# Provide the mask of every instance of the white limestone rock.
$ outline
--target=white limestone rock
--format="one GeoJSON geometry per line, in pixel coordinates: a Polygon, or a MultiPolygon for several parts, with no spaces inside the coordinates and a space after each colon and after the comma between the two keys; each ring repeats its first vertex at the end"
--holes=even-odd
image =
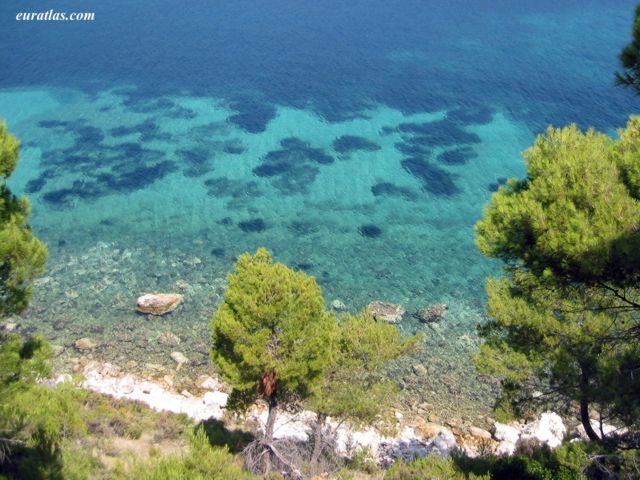
{"type": "Polygon", "coordinates": [[[540,442],[545,444],[553,449],[560,446],[566,434],[566,428],[560,416],[553,412],[546,412],[541,415],[540,419],[526,425],[521,436],[522,439],[534,438],[540,442]]]}

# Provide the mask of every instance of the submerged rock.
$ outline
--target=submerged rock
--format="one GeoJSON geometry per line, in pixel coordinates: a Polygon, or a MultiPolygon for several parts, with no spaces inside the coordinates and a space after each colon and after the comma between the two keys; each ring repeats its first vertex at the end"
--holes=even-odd
{"type": "Polygon", "coordinates": [[[184,297],[180,294],[149,293],[141,296],[137,299],[137,305],[136,307],[137,311],[148,314],[157,315],[163,315],[176,309],[178,305],[182,302],[184,297]]]}
{"type": "Polygon", "coordinates": [[[3,328],[6,332],[10,332],[14,331],[17,327],[17,323],[13,322],[7,322],[2,326],[3,328]]]}
{"type": "Polygon", "coordinates": [[[166,345],[175,346],[180,344],[181,342],[180,338],[178,336],[171,332],[167,331],[168,332],[164,332],[159,336],[158,340],[161,344],[166,345]]]}
{"type": "Polygon", "coordinates": [[[437,303],[425,308],[417,310],[413,315],[421,321],[426,323],[437,322],[443,319],[445,313],[448,308],[448,305],[444,303],[437,303]]]}
{"type": "Polygon", "coordinates": [[[405,309],[402,305],[378,301],[369,303],[368,308],[376,320],[384,321],[390,323],[396,323],[400,321],[405,313],[405,309]]]}
{"type": "Polygon", "coordinates": [[[78,350],[83,351],[89,351],[95,349],[97,346],[96,342],[89,338],[85,337],[79,339],[75,341],[74,345],[78,350]]]}
{"type": "Polygon", "coordinates": [[[331,308],[334,310],[339,311],[345,311],[347,308],[343,301],[339,299],[335,299],[331,304],[331,308]]]}
{"type": "Polygon", "coordinates": [[[412,369],[415,374],[419,376],[426,376],[428,372],[426,368],[422,365],[420,364],[416,364],[412,366],[412,369]]]}
{"type": "Polygon", "coordinates": [[[173,360],[180,366],[183,364],[185,364],[189,363],[189,361],[187,357],[182,353],[178,351],[173,351],[170,355],[173,360]]]}

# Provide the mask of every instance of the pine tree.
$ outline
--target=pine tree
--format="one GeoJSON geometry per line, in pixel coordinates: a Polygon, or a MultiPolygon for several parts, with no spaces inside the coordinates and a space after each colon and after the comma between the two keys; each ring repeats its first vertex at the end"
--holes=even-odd
{"type": "Polygon", "coordinates": [[[525,180],[512,180],[495,194],[476,228],[477,243],[483,254],[503,260],[506,276],[487,281],[489,321],[479,330],[485,341],[476,362],[482,371],[502,377],[505,395],[530,402],[534,391],[542,392],[557,400],[574,401],[579,407],[579,416],[589,437],[597,441],[602,436],[593,429],[589,420],[589,410],[595,407],[606,417],[636,428],[640,417],[640,410],[633,398],[640,398],[640,383],[636,380],[640,356],[638,340],[640,332],[638,281],[640,277],[640,174],[640,118],[632,118],[616,140],[594,131],[583,133],[573,126],[562,129],[549,129],[525,155],[528,169],[525,180]]]}
{"type": "Polygon", "coordinates": [[[14,170],[17,164],[19,153],[19,142],[13,135],[8,132],[5,123],[0,121],[0,318],[22,311],[26,306],[31,296],[33,280],[43,272],[47,254],[46,246],[34,236],[27,222],[30,211],[28,200],[24,198],[18,198],[12,193],[5,183],[14,170]]]}
{"type": "Polygon", "coordinates": [[[632,30],[632,40],[622,51],[619,56],[620,62],[624,70],[623,72],[616,72],[615,78],[618,85],[628,87],[635,91],[636,94],[640,94],[640,5],[636,8],[632,30]]]}
{"type": "Polygon", "coordinates": [[[224,299],[214,316],[211,324],[213,341],[212,358],[226,382],[232,387],[231,406],[239,408],[260,398],[267,400],[269,412],[262,444],[267,451],[263,470],[268,473],[273,459],[286,464],[274,445],[273,436],[279,406],[287,406],[311,396],[321,385],[323,373],[329,360],[329,342],[335,323],[334,318],[325,312],[321,291],[315,280],[302,272],[294,271],[280,263],[274,263],[268,251],[262,247],[253,255],[246,253],[239,258],[232,273],[228,274],[228,284],[224,299]]]}
{"type": "Polygon", "coordinates": [[[330,343],[331,347],[330,360],[327,364],[321,387],[309,401],[309,408],[318,413],[313,437],[314,445],[311,460],[312,465],[317,464],[324,447],[324,432],[328,416],[341,421],[347,420],[357,424],[367,424],[372,422],[383,412],[392,406],[397,397],[397,387],[395,383],[385,378],[382,371],[386,364],[411,350],[418,340],[417,336],[402,339],[396,326],[382,322],[377,322],[369,311],[365,310],[355,315],[347,314],[339,318],[330,343]]]}

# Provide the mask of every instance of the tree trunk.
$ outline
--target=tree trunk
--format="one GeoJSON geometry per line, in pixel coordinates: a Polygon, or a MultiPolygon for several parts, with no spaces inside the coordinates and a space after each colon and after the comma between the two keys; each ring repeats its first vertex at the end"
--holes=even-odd
{"type": "Polygon", "coordinates": [[[588,391],[589,387],[588,382],[588,373],[585,367],[581,366],[580,398],[580,416],[582,424],[588,437],[592,441],[599,441],[600,437],[596,433],[591,424],[589,414],[589,406],[588,391]]]}
{"type": "Polygon", "coordinates": [[[274,430],[277,413],[277,399],[275,393],[268,397],[268,404],[269,406],[267,422],[265,426],[265,433],[264,442],[268,447],[268,452],[264,456],[264,471],[265,475],[269,475],[271,468],[271,459],[272,453],[269,447],[272,445],[273,441],[274,430]]]}
{"type": "Polygon", "coordinates": [[[277,399],[275,393],[269,397],[268,401],[269,411],[267,421],[265,428],[265,442],[272,443],[277,412],[277,399]]]}
{"type": "Polygon", "coordinates": [[[322,452],[323,442],[323,431],[326,419],[326,415],[322,413],[317,413],[317,417],[314,432],[314,445],[312,454],[311,461],[312,466],[316,466],[322,452]]]}

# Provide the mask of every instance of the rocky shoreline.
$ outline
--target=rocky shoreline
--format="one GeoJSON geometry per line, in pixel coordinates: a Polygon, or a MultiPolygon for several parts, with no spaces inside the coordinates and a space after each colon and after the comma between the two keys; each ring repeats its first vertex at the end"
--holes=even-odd
{"type": "MultiPolygon", "coordinates": [[[[431,454],[448,455],[457,448],[471,456],[491,452],[500,455],[513,455],[523,443],[543,444],[553,448],[557,447],[567,435],[567,430],[562,419],[556,413],[546,412],[533,422],[504,424],[495,421],[490,430],[472,426],[462,428],[453,421],[443,425],[427,421],[420,417],[406,418],[400,412],[395,411],[395,435],[386,435],[374,428],[356,429],[332,421],[328,423],[334,431],[337,449],[340,454],[350,456],[360,448],[368,449],[375,461],[382,466],[387,466],[397,459],[411,460],[431,454]]],[[[257,431],[264,429],[267,417],[266,405],[257,403],[242,415],[232,414],[226,410],[228,395],[226,386],[214,377],[203,375],[197,381],[198,392],[177,391],[160,383],[129,373],[110,363],[90,362],[82,370],[83,380],[78,385],[83,388],[120,399],[140,402],[157,411],[166,411],[186,415],[195,421],[214,419],[257,431]]],[[[316,413],[309,411],[303,411],[294,414],[283,412],[279,415],[275,430],[275,438],[304,442],[308,440],[316,413]]],[[[52,383],[70,381],[72,377],[66,373],[58,376],[52,383]]]]}

